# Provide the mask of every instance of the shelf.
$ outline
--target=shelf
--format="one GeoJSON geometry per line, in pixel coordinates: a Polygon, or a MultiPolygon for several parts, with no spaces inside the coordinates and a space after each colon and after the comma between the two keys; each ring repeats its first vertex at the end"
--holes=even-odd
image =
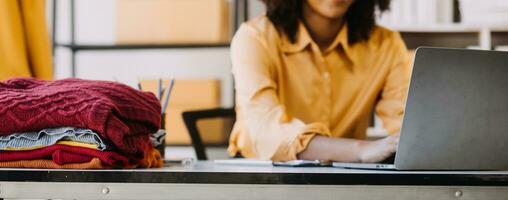
{"type": "Polygon", "coordinates": [[[88,50],[132,50],[155,49],[165,49],[188,48],[222,48],[229,47],[229,44],[124,44],[118,45],[110,44],[112,45],[92,44],[83,45],[81,44],[56,44],[57,47],[63,47],[68,48],[75,51],[88,50]]]}
{"type": "Polygon", "coordinates": [[[464,24],[438,24],[418,25],[405,24],[407,25],[402,24],[402,25],[389,24],[383,25],[389,28],[401,32],[408,32],[408,33],[412,32],[419,33],[417,32],[430,33],[472,33],[479,32],[487,30],[487,31],[500,32],[508,32],[508,26],[488,26],[484,25],[464,24]]]}

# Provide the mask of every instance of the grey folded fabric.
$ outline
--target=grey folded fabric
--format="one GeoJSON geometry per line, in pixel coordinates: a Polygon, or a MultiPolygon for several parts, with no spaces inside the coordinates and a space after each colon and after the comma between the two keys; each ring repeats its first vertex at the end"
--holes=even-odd
{"type": "Polygon", "coordinates": [[[93,131],[89,129],[76,128],[72,127],[63,127],[57,128],[44,129],[40,131],[36,132],[14,133],[13,134],[0,136],[0,150],[12,150],[21,149],[19,150],[37,148],[49,146],[55,144],[59,141],[72,141],[77,142],[97,145],[97,149],[102,151],[107,149],[108,145],[100,138],[98,134],[93,131]]]}

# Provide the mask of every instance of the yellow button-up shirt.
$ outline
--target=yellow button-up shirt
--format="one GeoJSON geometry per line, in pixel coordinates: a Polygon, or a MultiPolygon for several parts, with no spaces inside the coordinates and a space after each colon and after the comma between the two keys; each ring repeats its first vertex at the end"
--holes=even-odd
{"type": "Polygon", "coordinates": [[[313,41],[304,25],[300,22],[295,43],[291,43],[286,35],[279,33],[276,28],[266,16],[261,16],[243,24],[236,33],[231,44],[231,52],[237,103],[237,119],[230,138],[229,154],[233,156],[239,153],[246,157],[252,157],[282,161],[297,159],[297,154],[303,151],[314,135],[365,139],[371,113],[374,106],[378,116],[382,119],[384,127],[391,133],[397,133],[400,129],[408,87],[410,72],[410,57],[403,41],[398,33],[378,26],[373,29],[369,39],[352,45],[348,44],[348,33],[346,24],[340,31],[333,43],[324,51],[313,41]]]}

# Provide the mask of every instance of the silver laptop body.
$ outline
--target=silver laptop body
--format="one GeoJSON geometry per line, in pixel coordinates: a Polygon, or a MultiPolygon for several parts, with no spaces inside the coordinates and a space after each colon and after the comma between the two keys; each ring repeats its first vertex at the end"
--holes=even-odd
{"type": "Polygon", "coordinates": [[[495,170],[508,169],[508,52],[421,47],[417,49],[413,69],[401,134],[394,165],[376,164],[332,163],[336,167],[367,169],[425,170],[495,170]]]}

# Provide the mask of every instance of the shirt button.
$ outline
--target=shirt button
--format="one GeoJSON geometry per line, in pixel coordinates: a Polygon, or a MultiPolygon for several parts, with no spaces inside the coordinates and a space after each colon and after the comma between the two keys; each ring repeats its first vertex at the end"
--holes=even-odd
{"type": "Polygon", "coordinates": [[[330,78],[330,73],[326,72],[324,74],[323,72],[323,77],[325,80],[329,80],[330,78]]]}

